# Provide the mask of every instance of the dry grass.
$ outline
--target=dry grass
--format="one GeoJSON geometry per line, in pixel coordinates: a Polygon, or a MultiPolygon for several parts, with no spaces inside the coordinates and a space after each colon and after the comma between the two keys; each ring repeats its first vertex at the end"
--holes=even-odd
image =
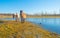
{"type": "Polygon", "coordinates": [[[60,38],[60,35],[53,33],[47,31],[42,29],[42,28],[29,22],[21,23],[22,22],[9,21],[2,21],[2,23],[0,25],[0,38],[60,38]]]}
{"type": "Polygon", "coordinates": [[[27,16],[27,18],[60,18],[60,16],[27,16]]]}
{"type": "MultiPolygon", "coordinates": [[[[48,16],[50,15],[46,16],[48,15],[44,16],[27,16],[27,18],[60,18],[60,16],[56,16],[58,15],[54,16],[48,16]]],[[[9,15],[6,16],[0,15],[0,18],[13,18],[13,16],[7,16],[9,15]]]]}

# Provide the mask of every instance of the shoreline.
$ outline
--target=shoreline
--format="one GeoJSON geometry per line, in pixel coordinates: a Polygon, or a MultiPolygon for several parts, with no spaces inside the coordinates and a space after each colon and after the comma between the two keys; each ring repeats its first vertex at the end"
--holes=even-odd
{"type": "MultiPolygon", "coordinates": [[[[60,18],[60,16],[27,16],[27,18],[60,18]]],[[[13,18],[13,16],[0,16],[0,18],[13,18]]]]}
{"type": "Polygon", "coordinates": [[[27,18],[60,18],[60,16],[27,16],[27,18]]]}
{"type": "Polygon", "coordinates": [[[60,35],[60,33],[52,32],[54,31],[49,31],[45,29],[40,25],[42,24],[37,24],[30,22],[35,25],[36,25],[45,30],[52,33],[56,33],[56,34],[60,35]]]}
{"type": "Polygon", "coordinates": [[[60,35],[59,35],[55,33],[53,33],[43,29],[43,28],[35,24],[28,22],[23,23],[19,22],[11,21],[2,21],[2,24],[0,24],[1,25],[0,28],[1,26],[0,30],[0,34],[3,34],[1,35],[0,36],[2,37],[0,38],[4,38],[2,36],[7,37],[9,35],[10,38],[15,37],[20,38],[20,37],[33,38],[34,37],[35,38],[36,37],[43,38],[47,37],[45,38],[58,38],[59,37],[60,38],[60,35]],[[14,37],[14,35],[15,35],[15,36],[14,37]],[[23,37],[23,35],[24,35],[24,36],[23,37]]]}

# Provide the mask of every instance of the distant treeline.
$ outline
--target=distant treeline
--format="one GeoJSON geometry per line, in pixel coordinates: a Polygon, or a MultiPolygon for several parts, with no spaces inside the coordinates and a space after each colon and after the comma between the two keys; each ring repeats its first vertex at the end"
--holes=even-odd
{"type": "Polygon", "coordinates": [[[1,15],[5,15],[3,16],[7,15],[5,16],[10,16],[14,14],[0,14],[1,15]]]}
{"type": "Polygon", "coordinates": [[[12,18],[12,15],[14,14],[0,14],[0,18],[12,18]]]}
{"type": "MultiPolygon", "coordinates": [[[[35,16],[35,18],[46,17],[59,17],[60,19],[60,14],[47,14],[35,15],[37,14],[33,15],[28,15],[27,13],[27,18],[32,18],[30,17],[34,18],[35,16]]],[[[12,18],[13,14],[0,14],[0,18],[12,18]]]]}
{"type": "MultiPolygon", "coordinates": [[[[27,13],[27,16],[47,16],[45,15],[50,16],[56,16],[54,15],[60,16],[60,14],[43,14],[37,15],[39,14],[29,15],[27,13]]],[[[8,15],[9,16],[14,14],[0,14],[1,15],[8,15]]]]}

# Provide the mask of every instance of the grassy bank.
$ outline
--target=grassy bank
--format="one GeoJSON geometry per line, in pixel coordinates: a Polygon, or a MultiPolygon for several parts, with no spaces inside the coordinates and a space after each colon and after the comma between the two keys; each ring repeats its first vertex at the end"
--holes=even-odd
{"type": "Polygon", "coordinates": [[[21,23],[22,22],[9,21],[0,21],[0,38],[60,38],[60,35],[59,35],[55,33],[49,32],[36,25],[29,22],[21,23]]]}

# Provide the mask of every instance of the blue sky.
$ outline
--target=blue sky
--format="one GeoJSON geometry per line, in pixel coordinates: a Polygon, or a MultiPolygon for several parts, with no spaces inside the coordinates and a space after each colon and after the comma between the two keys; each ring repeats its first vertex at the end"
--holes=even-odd
{"type": "Polygon", "coordinates": [[[28,14],[32,14],[44,12],[45,13],[46,11],[49,15],[51,13],[52,15],[54,11],[57,13],[59,13],[60,5],[60,0],[0,0],[0,13],[17,13],[15,12],[19,13],[20,10],[22,10],[28,14]]]}

